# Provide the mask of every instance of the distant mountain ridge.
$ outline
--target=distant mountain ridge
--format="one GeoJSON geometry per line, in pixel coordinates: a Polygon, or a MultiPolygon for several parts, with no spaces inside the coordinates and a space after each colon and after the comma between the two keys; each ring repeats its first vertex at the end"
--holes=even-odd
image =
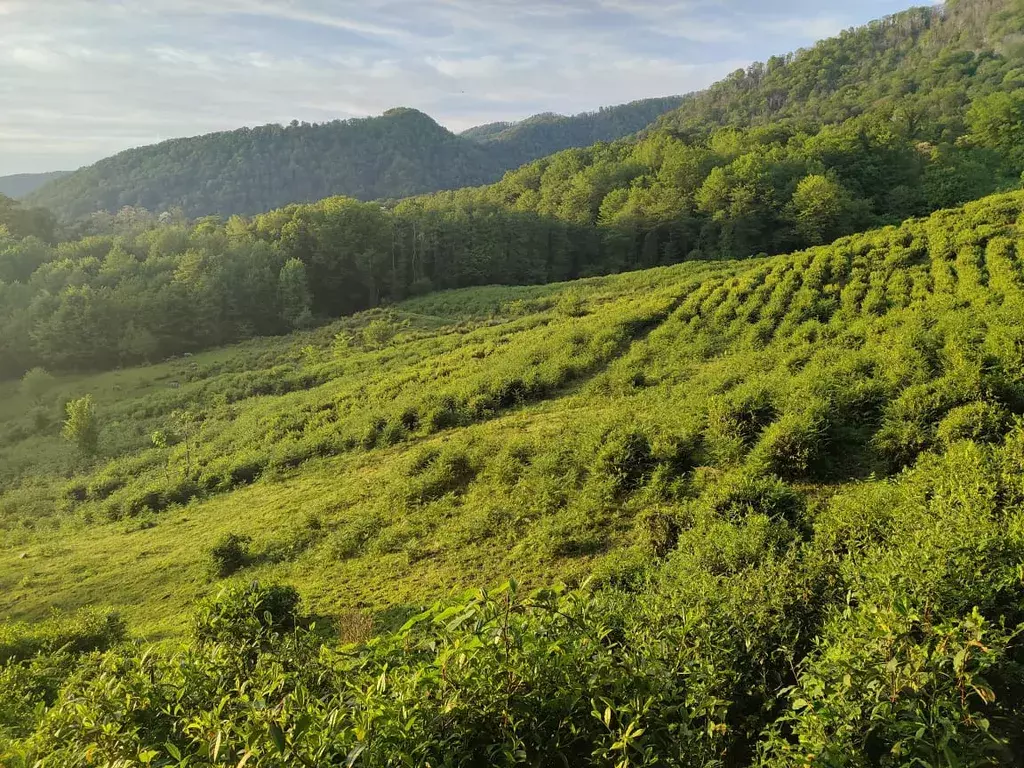
{"type": "Polygon", "coordinates": [[[64,218],[73,219],[101,210],[114,211],[126,206],[140,206],[157,212],[180,207],[188,216],[253,214],[296,202],[308,202],[339,194],[365,200],[394,198],[496,182],[507,171],[560,150],[617,139],[637,132],[665,112],[681,104],[681,97],[644,100],[574,116],[538,115],[518,123],[487,125],[456,135],[421,112],[407,108],[390,109],[381,116],[318,124],[269,125],[179,139],[125,151],[49,183],[27,195],[30,203],[48,208],[64,218]]]}
{"type": "Polygon", "coordinates": [[[550,146],[559,146],[563,149],[589,146],[596,143],[613,141],[638,132],[685,102],[683,95],[640,100],[617,106],[569,116],[553,113],[541,113],[517,122],[496,122],[469,129],[459,135],[489,146],[501,146],[524,163],[538,158],[536,152],[550,146]]]}
{"type": "Polygon", "coordinates": [[[16,174],[0,177],[0,194],[15,199],[22,198],[40,188],[51,181],[70,175],[70,171],[55,171],[57,172],[16,174]]]}

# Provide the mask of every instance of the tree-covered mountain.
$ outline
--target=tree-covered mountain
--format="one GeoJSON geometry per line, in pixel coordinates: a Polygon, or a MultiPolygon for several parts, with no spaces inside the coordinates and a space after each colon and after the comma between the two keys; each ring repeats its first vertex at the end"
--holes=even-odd
{"type": "Polygon", "coordinates": [[[100,211],[114,212],[123,206],[142,207],[158,212],[179,208],[188,216],[252,214],[294,202],[313,201],[338,194],[365,200],[399,198],[422,193],[477,185],[497,181],[504,172],[536,158],[573,146],[584,146],[634,133],[680,102],[677,98],[648,100],[571,117],[537,116],[488,137],[488,127],[458,137],[418,110],[395,108],[378,117],[319,124],[272,125],[175,140],[122,152],[43,187],[30,197],[32,203],[49,208],[68,220],[100,211]]]}
{"type": "Polygon", "coordinates": [[[61,178],[69,174],[69,172],[59,171],[55,172],[30,174],[18,174],[0,177],[0,194],[10,198],[21,198],[35,191],[51,181],[61,178]]]}
{"type": "Polygon", "coordinates": [[[460,135],[501,150],[513,167],[564,149],[587,146],[600,142],[613,141],[638,132],[683,102],[682,96],[640,100],[619,106],[602,108],[597,111],[568,116],[550,113],[539,114],[519,122],[493,123],[468,130],[460,135]]]}
{"type": "Polygon", "coordinates": [[[847,31],[808,48],[740,69],[707,90],[689,95],[679,108],[660,117],[653,129],[668,129],[683,135],[706,133],[723,127],[787,124],[801,128],[841,122],[884,106],[924,140],[935,141],[952,138],[963,126],[964,111],[974,95],[993,90],[1013,90],[1024,86],[1024,38],[1021,26],[1024,4],[1019,0],[950,0],[944,3],[913,8],[847,31]]]}
{"type": "Polygon", "coordinates": [[[128,150],[43,187],[28,199],[69,219],[100,211],[115,211],[125,206],[141,207],[154,211],[182,210],[188,215],[253,213],[297,201],[312,201],[339,193],[363,199],[398,197],[434,190],[482,184],[500,173],[483,149],[471,141],[460,139],[417,110],[394,108],[380,117],[319,124],[272,125],[168,141],[152,146],[128,150]]]}

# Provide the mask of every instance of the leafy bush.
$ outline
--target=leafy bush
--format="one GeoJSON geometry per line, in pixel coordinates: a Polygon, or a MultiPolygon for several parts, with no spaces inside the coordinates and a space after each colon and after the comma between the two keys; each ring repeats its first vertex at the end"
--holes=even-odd
{"type": "Polygon", "coordinates": [[[951,409],[938,425],[936,436],[941,443],[947,446],[959,440],[973,440],[977,442],[999,442],[1007,428],[1009,420],[1008,412],[998,404],[987,402],[977,402],[951,409]]]}
{"type": "Polygon", "coordinates": [[[827,406],[816,408],[812,406],[797,412],[787,413],[764,430],[760,439],[750,454],[750,461],[767,472],[790,480],[803,478],[809,475],[825,450],[827,423],[827,406]]]}
{"type": "Polygon", "coordinates": [[[127,636],[127,626],[117,612],[87,609],[70,615],[55,615],[44,621],[31,624],[0,624],[0,664],[26,660],[40,653],[52,654],[61,651],[78,654],[96,650],[106,650],[125,640],[127,636]]]}
{"type": "Polygon", "coordinates": [[[210,551],[211,563],[211,572],[218,577],[223,578],[236,572],[247,565],[250,559],[248,547],[252,540],[250,536],[233,533],[229,533],[220,539],[210,551]]]}
{"type": "Polygon", "coordinates": [[[656,464],[656,460],[647,437],[643,433],[631,430],[612,434],[606,439],[597,456],[597,470],[608,478],[616,492],[625,493],[634,491],[649,478],[656,464]]]}
{"type": "Polygon", "coordinates": [[[232,646],[238,646],[261,642],[274,632],[294,630],[301,620],[298,611],[300,600],[299,594],[293,587],[277,585],[264,586],[257,582],[244,586],[227,587],[214,597],[206,601],[197,609],[192,628],[193,637],[201,644],[223,643],[232,646]]]}

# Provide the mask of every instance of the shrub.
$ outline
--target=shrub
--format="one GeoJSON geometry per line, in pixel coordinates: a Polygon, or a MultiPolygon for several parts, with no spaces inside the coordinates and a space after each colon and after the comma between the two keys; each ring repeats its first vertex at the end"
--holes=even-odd
{"type": "Polygon", "coordinates": [[[825,765],[848,765],[850,755],[860,755],[884,765],[887,755],[900,755],[904,765],[1002,765],[1008,741],[992,733],[990,724],[1005,716],[989,681],[1003,677],[1013,665],[1009,658],[1011,634],[987,621],[976,611],[962,618],[936,622],[904,605],[885,607],[871,605],[859,608],[851,618],[834,627],[831,647],[809,658],[790,697],[790,706],[767,745],[768,765],[775,767],[806,765],[811,761],[825,765]],[[795,741],[781,735],[783,730],[796,737],[795,741]]]}
{"type": "Polygon", "coordinates": [[[94,609],[86,609],[70,615],[57,614],[41,622],[30,624],[0,624],[0,664],[25,660],[40,653],[52,653],[63,651],[78,654],[110,648],[126,639],[128,633],[126,624],[117,612],[94,609]]]}
{"type": "Polygon", "coordinates": [[[939,424],[936,433],[938,439],[945,447],[959,440],[969,440],[992,443],[1000,441],[1008,426],[1009,416],[1006,410],[997,404],[989,402],[976,402],[951,409],[939,424]]]}
{"type": "Polygon", "coordinates": [[[564,292],[558,300],[556,307],[558,314],[571,318],[579,318],[585,316],[587,312],[583,296],[578,292],[573,290],[569,290],[564,292]]]}
{"type": "Polygon", "coordinates": [[[262,473],[266,469],[267,461],[266,457],[253,454],[242,454],[241,458],[234,459],[228,471],[228,478],[231,486],[245,485],[254,482],[262,473]]]}
{"type": "Polygon", "coordinates": [[[378,349],[387,345],[395,336],[398,332],[399,326],[389,318],[378,318],[369,323],[363,330],[363,339],[365,344],[372,348],[378,349]]]}
{"type": "Polygon", "coordinates": [[[251,561],[248,546],[252,540],[250,536],[231,533],[221,538],[210,551],[211,565],[211,572],[220,579],[232,574],[246,566],[251,561]]]}
{"type": "Polygon", "coordinates": [[[376,515],[368,514],[345,521],[331,537],[329,543],[329,547],[333,556],[339,560],[345,560],[356,556],[363,552],[371,541],[382,529],[382,521],[376,515]]]}
{"type": "Polygon", "coordinates": [[[429,407],[425,419],[429,431],[434,433],[460,425],[461,420],[458,406],[453,398],[445,397],[439,402],[429,407]]]}
{"type": "Polygon", "coordinates": [[[296,589],[290,586],[276,585],[263,586],[258,581],[248,585],[227,587],[216,596],[200,605],[193,621],[192,634],[199,643],[224,643],[232,646],[247,645],[266,639],[272,633],[295,628],[300,621],[299,608],[300,598],[296,589]]]}
{"type": "Polygon", "coordinates": [[[459,493],[465,490],[477,475],[477,469],[470,457],[463,452],[456,449],[446,449],[439,454],[411,483],[407,496],[409,500],[423,503],[435,501],[450,493],[459,493]]]}
{"type": "Polygon", "coordinates": [[[734,470],[720,475],[714,474],[698,479],[698,485],[703,491],[699,499],[700,507],[728,520],[738,520],[752,514],[762,514],[771,518],[794,519],[803,509],[803,497],[777,477],[765,474],[752,468],[734,470]]]}
{"type": "Polygon", "coordinates": [[[395,445],[403,441],[408,435],[407,429],[401,421],[389,421],[381,432],[379,438],[384,446],[390,446],[395,445]]]}
{"type": "Polygon", "coordinates": [[[656,464],[649,440],[645,434],[634,430],[614,433],[607,438],[597,457],[597,469],[601,474],[609,479],[616,493],[626,493],[634,491],[649,478],[656,464]]]}
{"type": "Polygon", "coordinates": [[[825,448],[827,423],[823,409],[810,408],[786,414],[766,428],[750,455],[751,463],[766,472],[777,475],[785,479],[799,479],[807,476],[825,448]]]}

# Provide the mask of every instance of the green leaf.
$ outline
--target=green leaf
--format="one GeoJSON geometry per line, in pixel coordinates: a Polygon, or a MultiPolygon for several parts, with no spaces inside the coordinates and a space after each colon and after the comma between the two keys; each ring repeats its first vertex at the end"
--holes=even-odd
{"type": "Polygon", "coordinates": [[[285,736],[280,726],[275,722],[271,722],[269,726],[269,734],[275,746],[280,754],[285,754],[286,746],[285,736]]]}
{"type": "Polygon", "coordinates": [[[299,738],[308,728],[312,721],[312,717],[307,713],[300,716],[292,730],[292,735],[293,741],[299,738]]]}
{"type": "Polygon", "coordinates": [[[356,761],[366,748],[364,744],[357,744],[348,754],[345,763],[346,768],[352,768],[356,761]]]}

